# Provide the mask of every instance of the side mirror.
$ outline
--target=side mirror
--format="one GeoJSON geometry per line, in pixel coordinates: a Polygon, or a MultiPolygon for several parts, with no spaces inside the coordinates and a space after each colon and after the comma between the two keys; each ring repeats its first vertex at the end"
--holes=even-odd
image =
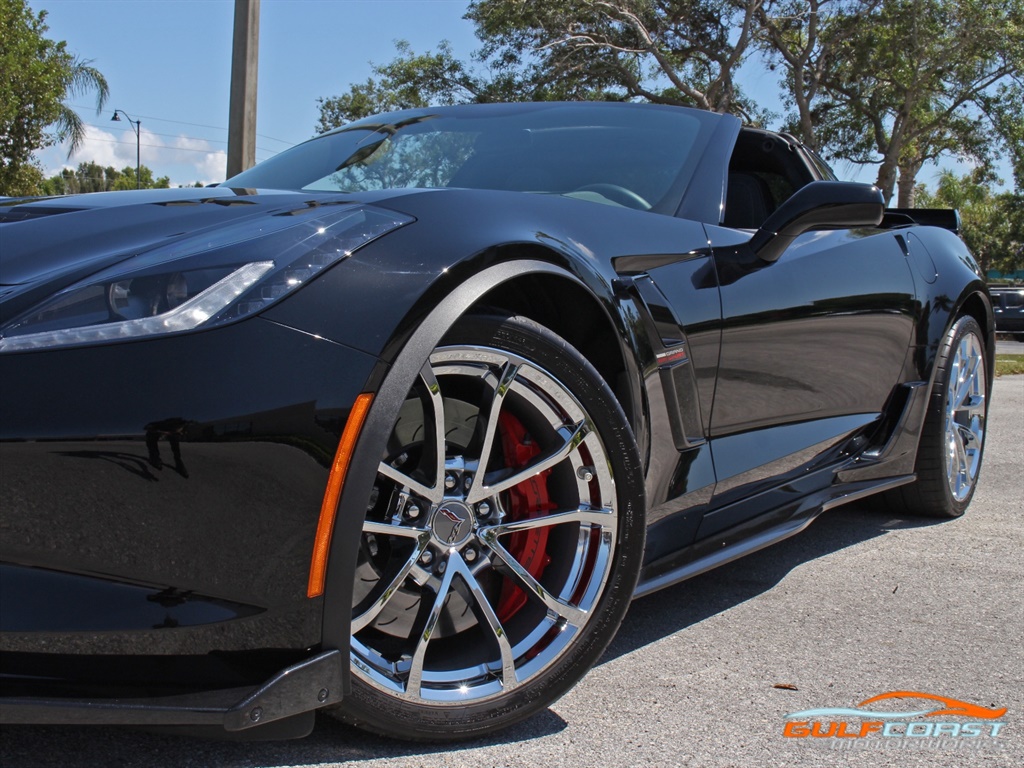
{"type": "Polygon", "coordinates": [[[815,181],[801,188],[781,205],[762,225],[752,237],[750,244],[757,256],[768,263],[776,261],[797,236],[809,230],[818,229],[843,229],[864,226],[876,226],[881,222],[884,212],[884,202],[882,192],[875,185],[849,182],[815,181]]]}

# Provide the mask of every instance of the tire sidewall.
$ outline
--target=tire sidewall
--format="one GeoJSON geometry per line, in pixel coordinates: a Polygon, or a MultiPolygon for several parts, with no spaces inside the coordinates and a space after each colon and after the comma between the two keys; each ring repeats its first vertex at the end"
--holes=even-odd
{"type": "Polygon", "coordinates": [[[975,335],[983,352],[982,366],[986,377],[985,388],[985,429],[987,433],[988,408],[991,386],[984,334],[980,326],[972,316],[966,315],[958,318],[946,334],[936,362],[936,378],[933,386],[927,421],[918,458],[919,479],[930,484],[933,497],[938,497],[938,507],[936,513],[944,517],[959,517],[963,514],[973,498],[980,476],[984,453],[984,436],[976,472],[967,496],[961,501],[955,499],[949,486],[945,457],[945,412],[951,374],[950,367],[960,343],[967,334],[975,335]],[[941,469],[941,476],[930,476],[925,468],[931,462],[935,462],[941,469]]]}

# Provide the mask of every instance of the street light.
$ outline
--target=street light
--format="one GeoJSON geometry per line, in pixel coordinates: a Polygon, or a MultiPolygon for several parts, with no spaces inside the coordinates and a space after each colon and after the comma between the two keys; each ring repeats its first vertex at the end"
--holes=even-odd
{"type": "Polygon", "coordinates": [[[111,119],[113,121],[121,121],[119,113],[124,115],[135,133],[137,140],[137,172],[136,176],[137,182],[137,189],[141,189],[141,174],[140,151],[140,138],[141,120],[132,120],[128,114],[122,110],[115,109],[111,119]]]}

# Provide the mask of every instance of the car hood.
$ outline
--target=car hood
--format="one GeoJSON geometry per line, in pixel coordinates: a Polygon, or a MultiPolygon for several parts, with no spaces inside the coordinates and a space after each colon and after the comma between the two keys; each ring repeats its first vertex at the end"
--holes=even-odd
{"type": "Polygon", "coordinates": [[[195,248],[201,248],[203,235],[250,220],[252,224],[251,236],[258,235],[262,217],[333,203],[355,202],[347,195],[219,188],[149,190],[87,194],[56,198],[2,201],[0,209],[0,286],[18,286],[61,278],[76,279],[153,248],[195,238],[195,248]]]}

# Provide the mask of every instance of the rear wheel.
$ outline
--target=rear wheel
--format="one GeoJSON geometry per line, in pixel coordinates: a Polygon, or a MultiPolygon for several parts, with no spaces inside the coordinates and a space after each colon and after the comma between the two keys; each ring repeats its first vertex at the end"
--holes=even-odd
{"type": "Polygon", "coordinates": [[[911,513],[952,519],[963,514],[975,491],[982,461],[988,405],[988,369],[984,336],[978,323],[969,315],[958,319],[947,334],[939,353],[936,377],[916,460],[917,481],[889,493],[889,500],[896,506],[911,513]]]}
{"type": "Polygon", "coordinates": [[[367,508],[355,581],[352,626],[353,692],[340,707],[343,720],[399,739],[442,740],[477,736],[528,717],[567,691],[598,658],[614,634],[629,603],[640,567],[644,532],[639,458],[622,410],[601,377],[578,352],[553,333],[523,318],[473,317],[460,322],[430,357],[400,411],[367,508]]]}

